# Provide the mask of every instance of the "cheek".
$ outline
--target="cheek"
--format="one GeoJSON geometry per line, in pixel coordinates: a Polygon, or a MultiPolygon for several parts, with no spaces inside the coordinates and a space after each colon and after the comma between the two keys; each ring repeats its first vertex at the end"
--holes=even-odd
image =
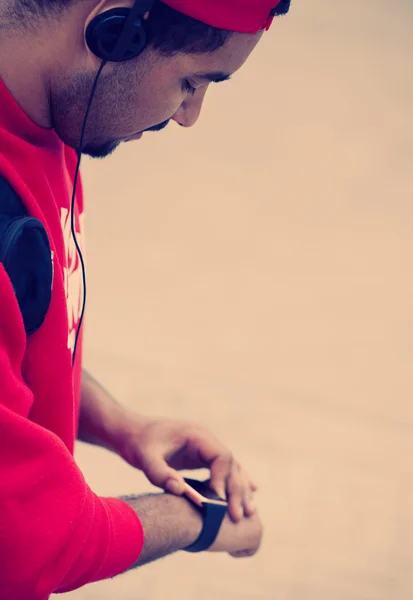
{"type": "Polygon", "coordinates": [[[145,121],[145,128],[155,125],[169,119],[178,111],[184,100],[185,96],[179,86],[165,86],[149,87],[142,93],[138,92],[138,101],[135,105],[136,109],[136,119],[140,121],[145,121]]]}

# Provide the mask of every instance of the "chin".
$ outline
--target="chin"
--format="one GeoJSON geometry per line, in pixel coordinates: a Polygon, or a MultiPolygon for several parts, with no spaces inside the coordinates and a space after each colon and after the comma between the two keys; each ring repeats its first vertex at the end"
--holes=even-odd
{"type": "Polygon", "coordinates": [[[104,144],[87,144],[82,148],[82,153],[92,158],[104,158],[109,156],[117,149],[121,142],[108,142],[104,144]]]}
{"type": "MultiPolygon", "coordinates": [[[[122,140],[110,140],[103,142],[85,142],[82,148],[82,155],[86,155],[92,158],[104,158],[112,154],[122,142],[122,140]]],[[[62,131],[55,128],[56,132],[62,141],[68,146],[77,151],[78,149],[78,140],[72,138],[72,136],[68,135],[66,131],[62,131]]]]}

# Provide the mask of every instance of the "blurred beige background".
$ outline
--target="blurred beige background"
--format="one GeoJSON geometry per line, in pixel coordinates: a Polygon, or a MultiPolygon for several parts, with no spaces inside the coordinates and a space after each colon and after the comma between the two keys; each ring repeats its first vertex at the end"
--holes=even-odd
{"type": "MultiPolygon", "coordinates": [[[[409,600],[413,593],[413,116],[413,6],[410,1],[356,0],[293,0],[290,17],[279,20],[244,70],[232,82],[211,90],[200,124],[189,132],[173,127],[124,148],[106,162],[85,162],[84,177],[88,199],[89,301],[85,364],[124,402],[143,412],[195,418],[207,424],[233,448],[260,483],[259,503],[267,532],[261,553],[252,561],[235,561],[224,556],[175,556],[111,581],[91,586],[69,596],[74,600],[162,600],[167,597],[183,600],[409,600]]],[[[94,490],[105,495],[149,490],[143,478],[109,453],[79,446],[77,458],[94,490]]]]}

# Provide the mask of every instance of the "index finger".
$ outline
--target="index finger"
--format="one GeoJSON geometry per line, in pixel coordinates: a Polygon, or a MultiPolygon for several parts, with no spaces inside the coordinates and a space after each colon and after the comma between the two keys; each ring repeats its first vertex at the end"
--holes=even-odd
{"type": "Polygon", "coordinates": [[[230,475],[233,463],[233,459],[232,455],[226,447],[222,444],[211,434],[201,430],[198,432],[194,432],[189,441],[189,445],[197,454],[203,463],[205,467],[210,469],[210,485],[219,496],[224,499],[226,498],[227,479],[230,475]]]}

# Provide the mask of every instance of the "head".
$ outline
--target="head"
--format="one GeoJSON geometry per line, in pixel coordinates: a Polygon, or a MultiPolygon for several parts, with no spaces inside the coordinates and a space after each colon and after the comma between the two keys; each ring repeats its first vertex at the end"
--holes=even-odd
{"type": "MultiPolygon", "coordinates": [[[[110,153],[122,142],[140,138],[145,131],[161,131],[171,120],[183,127],[190,127],[197,122],[209,85],[227,81],[245,62],[263,35],[263,30],[253,33],[240,33],[211,26],[177,11],[160,1],[156,1],[144,18],[148,42],[143,52],[135,59],[121,63],[108,63],[102,71],[91,107],[85,134],[84,152],[95,157],[103,157],[110,153]]],[[[78,146],[83,119],[101,60],[94,55],[86,42],[85,33],[90,22],[101,13],[115,7],[131,7],[135,0],[2,0],[9,8],[3,15],[8,15],[9,26],[13,27],[13,19],[19,34],[35,40],[41,52],[38,67],[43,66],[40,78],[46,87],[50,122],[64,142],[73,147],[78,146]]],[[[288,9],[289,1],[282,0],[279,11],[285,13],[288,9]]]]}

